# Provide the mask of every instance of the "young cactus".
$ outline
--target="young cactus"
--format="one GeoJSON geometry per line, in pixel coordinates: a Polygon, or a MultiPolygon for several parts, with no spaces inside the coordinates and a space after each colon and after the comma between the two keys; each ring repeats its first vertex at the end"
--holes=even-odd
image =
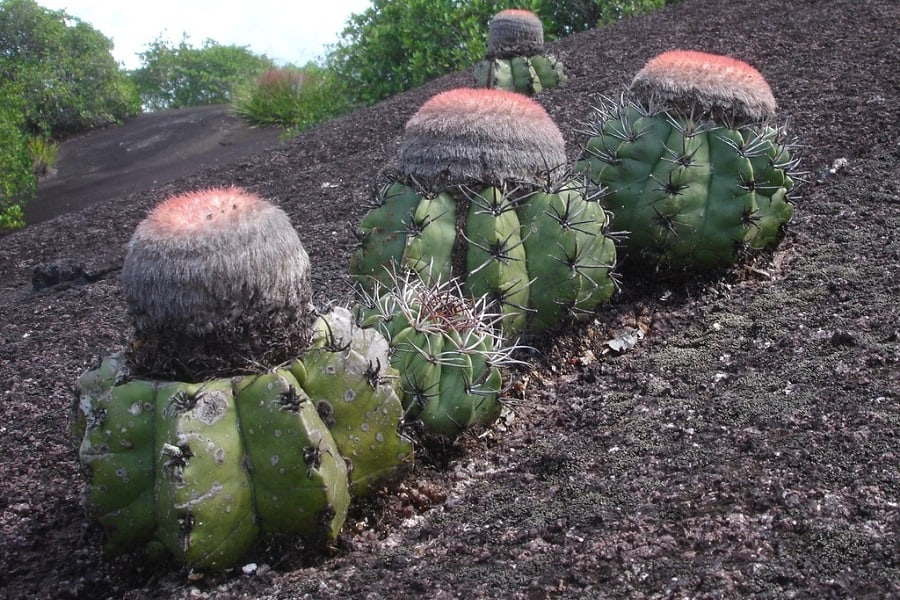
{"type": "Polygon", "coordinates": [[[391,286],[376,285],[373,294],[362,293],[362,303],[355,308],[364,326],[373,327],[383,334],[392,348],[391,363],[398,373],[402,402],[407,422],[420,421],[425,430],[447,437],[455,437],[468,427],[490,424],[501,412],[500,398],[503,388],[500,368],[516,362],[512,357],[514,347],[505,345],[495,326],[496,316],[488,312],[485,302],[464,299],[456,280],[430,286],[415,275],[407,273],[402,279],[397,278],[391,286]]]}
{"type": "Polygon", "coordinates": [[[285,212],[255,195],[234,187],[209,189],[175,196],[158,205],[138,226],[129,243],[123,266],[122,281],[134,329],[135,342],[129,360],[133,369],[145,375],[193,380],[210,375],[256,370],[260,365],[273,366],[297,356],[308,347],[314,315],[307,254],[285,212]]]}
{"type": "Polygon", "coordinates": [[[72,431],[80,439],[79,458],[88,483],[84,499],[87,513],[104,527],[107,549],[116,553],[160,544],[181,561],[197,568],[227,568],[243,558],[262,533],[297,535],[310,545],[329,546],[336,538],[347,515],[351,494],[362,495],[412,459],[412,445],[399,431],[404,413],[386,339],[375,329],[361,330],[349,310],[335,309],[310,323],[308,258],[285,215],[261,199],[236,189],[216,189],[174,198],[162,204],[138,227],[126,262],[128,298],[134,310],[139,347],[127,355],[112,355],[79,379],[72,431]],[[161,366],[196,377],[185,381],[146,378],[161,366]],[[269,361],[298,347],[307,351],[275,365],[269,361]],[[174,361],[157,354],[171,349],[180,353],[174,361]],[[266,348],[266,339],[274,346],[286,341],[288,348],[266,348]],[[185,351],[192,348],[202,354],[197,361],[185,351]],[[165,330],[165,323],[180,326],[178,333],[165,330]],[[271,333],[277,323],[291,331],[271,333]]]}
{"type": "Polygon", "coordinates": [[[489,23],[488,46],[487,56],[475,66],[475,88],[494,88],[512,91],[530,96],[562,84],[567,79],[563,64],[552,55],[544,51],[543,26],[539,18],[531,11],[520,9],[506,9],[496,14],[489,23]]]}
{"type": "Polygon", "coordinates": [[[777,246],[792,215],[796,162],[784,127],[773,124],[776,104],[769,86],[756,69],[737,59],[691,51],[670,51],[653,58],[635,77],[629,92],[616,101],[605,99],[592,115],[586,146],[575,168],[586,173],[594,185],[604,188],[604,205],[613,215],[613,228],[628,232],[626,247],[630,260],[667,272],[715,270],[733,265],[749,252],[777,246]]]}
{"type": "Polygon", "coordinates": [[[359,226],[360,247],[351,259],[351,273],[369,293],[377,282],[390,286],[392,273],[413,270],[422,280],[440,284],[457,278],[464,293],[473,298],[488,297],[491,310],[503,315],[502,326],[506,334],[539,333],[560,327],[571,318],[589,313],[612,295],[615,286],[611,274],[615,261],[615,243],[606,235],[608,217],[594,197],[587,195],[585,180],[567,177],[565,147],[560,131],[540,105],[521,95],[501,90],[456,89],[433,96],[408,122],[398,153],[398,169],[376,193],[372,207],[359,226]]]}

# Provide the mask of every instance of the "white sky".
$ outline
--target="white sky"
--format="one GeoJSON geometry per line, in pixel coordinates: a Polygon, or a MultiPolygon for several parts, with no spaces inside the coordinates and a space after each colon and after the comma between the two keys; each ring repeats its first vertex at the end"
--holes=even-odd
{"type": "Polygon", "coordinates": [[[353,14],[361,13],[371,6],[369,0],[255,0],[251,2],[223,2],[219,0],[153,0],[149,2],[123,2],[119,0],[36,0],[39,5],[52,10],[63,10],[87,23],[114,41],[113,57],[128,69],[140,67],[139,53],[145,50],[147,45],[160,36],[174,44],[179,44],[185,32],[190,46],[199,47],[208,38],[222,45],[246,46],[255,54],[264,54],[279,64],[291,63],[300,66],[325,54],[326,46],[337,42],[347,20],[353,14]]]}

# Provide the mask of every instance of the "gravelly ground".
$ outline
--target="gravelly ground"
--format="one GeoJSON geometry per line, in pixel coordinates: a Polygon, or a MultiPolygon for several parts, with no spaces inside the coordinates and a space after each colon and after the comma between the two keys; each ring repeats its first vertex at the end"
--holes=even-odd
{"type": "Polygon", "coordinates": [[[348,225],[361,217],[369,183],[392,157],[405,120],[433,93],[468,83],[469,73],[455,74],[323,126],[263,153],[35,225],[0,240],[0,444],[0,584],[5,597],[166,598],[547,598],[551,597],[706,598],[900,598],[900,482],[897,441],[900,430],[900,167],[900,50],[900,4],[892,0],[757,1],[687,0],[662,11],[562,40],[553,47],[569,68],[570,84],[537,97],[565,132],[573,157],[582,141],[578,129],[599,94],[616,94],[649,57],[677,46],[731,55],[754,64],[769,81],[791,130],[802,145],[807,178],[788,236],[773,257],[712,282],[668,285],[625,274],[622,291],[591,325],[552,342],[531,367],[509,375],[524,389],[507,422],[425,458],[398,488],[356,507],[335,556],[317,557],[283,542],[258,549],[256,572],[190,574],[177,566],[101,555],[97,530],[86,523],[79,505],[80,481],[65,422],[73,381],[97,356],[121,347],[128,335],[118,276],[125,241],[149,208],[169,194],[212,184],[239,184],[264,195],[288,211],[312,257],[319,299],[342,297],[347,291],[346,263],[353,244],[348,225]],[[63,257],[87,272],[81,283],[32,292],[33,267],[63,257]],[[604,353],[604,342],[627,325],[646,328],[646,338],[626,354],[604,353]],[[837,159],[847,159],[846,168],[828,173],[837,159]]]}

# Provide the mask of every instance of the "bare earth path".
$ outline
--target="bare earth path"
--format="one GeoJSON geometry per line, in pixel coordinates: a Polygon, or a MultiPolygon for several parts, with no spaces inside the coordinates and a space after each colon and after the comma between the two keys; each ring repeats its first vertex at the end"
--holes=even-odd
{"type": "Polygon", "coordinates": [[[140,115],[120,126],[89,133],[63,142],[59,151],[55,174],[40,181],[37,197],[25,209],[26,222],[31,225],[65,213],[74,212],[96,202],[123,198],[132,193],[145,190],[206,169],[225,165],[260,152],[278,143],[280,130],[276,128],[251,128],[231,114],[228,106],[202,106],[140,115]]]}
{"type": "Polygon", "coordinates": [[[570,84],[537,97],[564,131],[572,157],[584,141],[578,129],[600,94],[616,95],[648,58],[675,47],[733,55],[756,66],[771,84],[783,116],[803,147],[803,166],[809,173],[787,237],[773,256],[715,281],[669,285],[624,272],[622,290],[588,327],[550,343],[529,368],[509,374],[518,386],[511,419],[425,457],[399,487],[355,507],[334,556],[316,556],[281,539],[261,545],[251,557],[256,570],[200,574],[141,556],[105,557],[98,529],[87,523],[80,507],[81,480],[66,426],[73,382],[98,356],[120,348],[129,336],[118,276],[125,242],[150,207],[170,194],[209,185],[239,184],[259,193],[286,209],[311,255],[319,302],[346,296],[347,261],[354,244],[349,224],[359,220],[374,176],[393,158],[404,123],[424,101],[441,90],[469,84],[470,73],[451,75],[231,163],[201,169],[134,194],[109,198],[0,238],[0,598],[772,598],[900,598],[900,148],[900,4],[895,0],[686,0],[649,15],[567,38],[552,46],[570,70],[570,84]],[[77,280],[35,292],[31,282],[35,267],[61,258],[82,269],[77,280]],[[604,353],[604,342],[626,326],[645,326],[646,338],[627,354],[604,353]]]}

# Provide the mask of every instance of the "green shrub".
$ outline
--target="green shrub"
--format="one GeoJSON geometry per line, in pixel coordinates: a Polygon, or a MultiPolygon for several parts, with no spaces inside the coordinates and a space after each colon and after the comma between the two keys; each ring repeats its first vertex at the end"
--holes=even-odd
{"type": "Polygon", "coordinates": [[[288,68],[273,68],[236,90],[232,104],[234,112],[243,120],[253,125],[269,126],[274,125],[299,131],[347,111],[351,106],[336,88],[333,74],[311,63],[302,69],[288,68]]]}
{"type": "Polygon", "coordinates": [[[35,175],[39,177],[43,176],[49,173],[55,163],[59,147],[58,144],[47,138],[39,136],[28,139],[27,149],[32,162],[32,168],[35,175]]]}
{"type": "Polygon", "coordinates": [[[0,230],[16,229],[24,226],[22,207],[26,201],[33,197],[37,187],[37,179],[31,166],[31,160],[28,149],[28,136],[24,133],[25,111],[23,98],[17,87],[10,83],[0,84],[0,230]]]}
{"type": "Polygon", "coordinates": [[[213,40],[207,39],[200,48],[192,47],[185,36],[177,47],[160,38],[149,44],[146,51],[140,54],[142,67],[130,72],[130,79],[136,87],[145,108],[149,110],[162,110],[210,104],[226,104],[232,101],[232,90],[275,65],[267,56],[255,55],[245,47],[219,44],[213,40]]]}

